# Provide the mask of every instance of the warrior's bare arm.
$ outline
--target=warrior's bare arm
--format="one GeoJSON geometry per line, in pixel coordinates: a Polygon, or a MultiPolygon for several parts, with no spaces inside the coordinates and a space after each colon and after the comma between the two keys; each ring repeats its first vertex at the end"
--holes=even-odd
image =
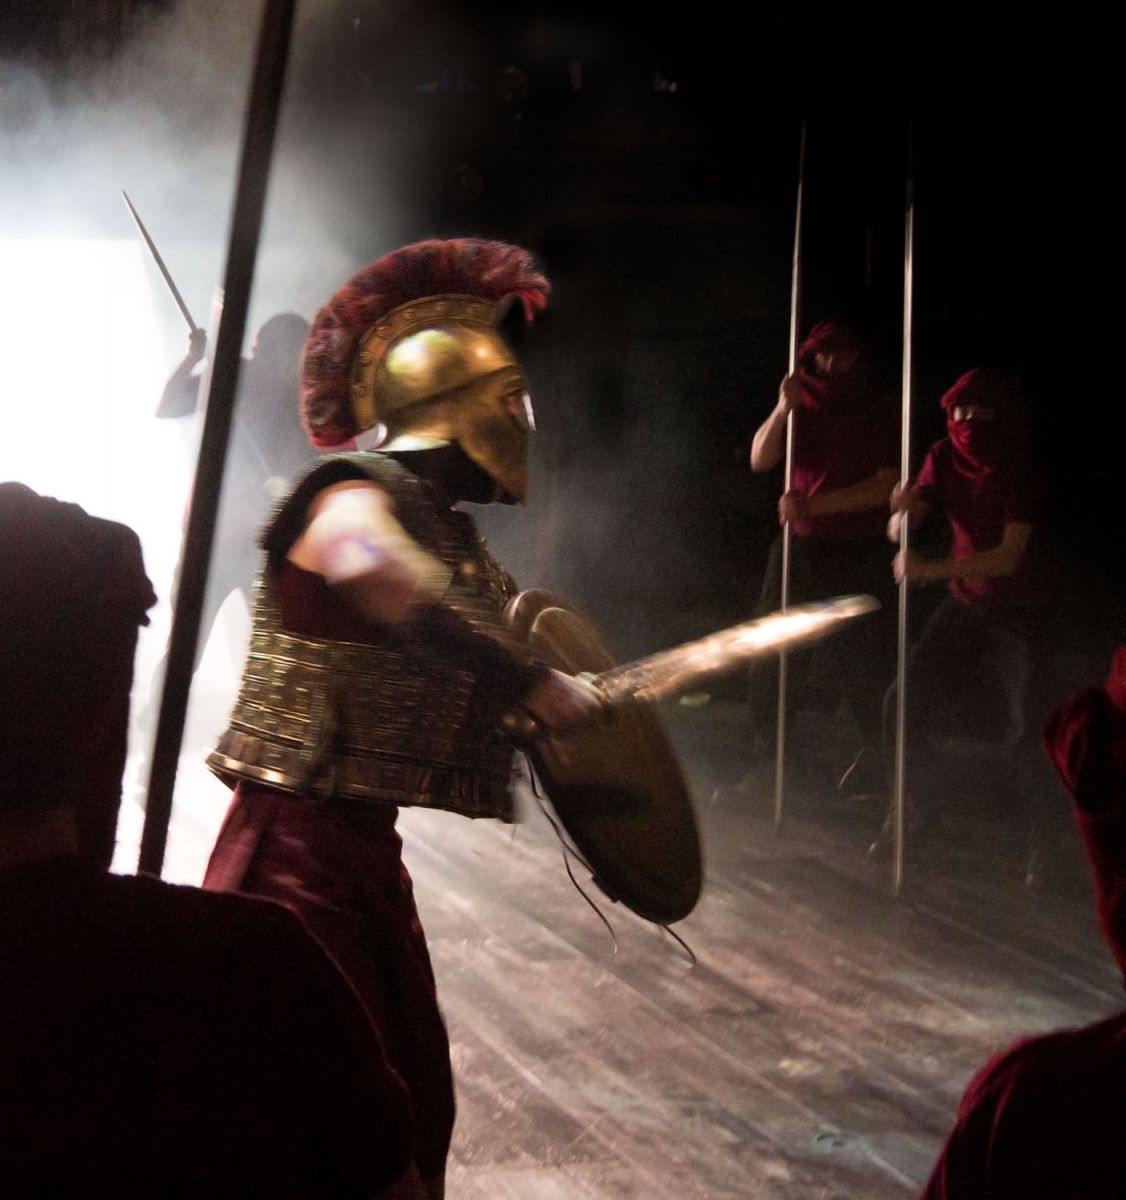
{"type": "MultiPolygon", "coordinates": [[[[451,584],[452,570],[412,539],[395,518],[391,498],[377,486],[358,479],[332,485],[319,493],[310,506],[305,530],[287,555],[295,565],[321,575],[353,609],[374,622],[392,626],[402,625],[426,606],[440,602],[451,584]]],[[[554,670],[541,674],[521,703],[548,728],[560,729],[592,717],[602,705],[597,692],[586,683],[554,670]]]]}
{"type": "Polygon", "coordinates": [[[1024,556],[1033,527],[1030,523],[1005,523],[1001,540],[997,546],[959,559],[949,558],[938,560],[928,559],[913,552],[899,552],[893,561],[893,572],[897,581],[921,582],[1006,577],[1014,574],[1024,556]]]}
{"type": "Polygon", "coordinates": [[[750,466],[754,472],[764,472],[770,470],[781,462],[785,450],[786,428],[788,415],[801,401],[801,385],[793,375],[788,375],[782,381],[777,404],[756,432],[753,438],[750,455],[750,466]]]}
{"type": "Polygon", "coordinates": [[[310,504],[305,531],[287,555],[297,566],[321,575],[352,608],[376,623],[394,626],[407,620],[418,606],[439,600],[448,588],[453,572],[411,538],[395,518],[391,498],[374,484],[351,479],[323,489],[310,504]]]}

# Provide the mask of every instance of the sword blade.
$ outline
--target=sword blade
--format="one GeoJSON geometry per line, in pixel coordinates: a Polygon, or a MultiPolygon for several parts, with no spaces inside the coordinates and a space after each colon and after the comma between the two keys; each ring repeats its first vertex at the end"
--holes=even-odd
{"type": "Polygon", "coordinates": [[[720,631],[698,640],[613,668],[594,677],[594,681],[611,705],[632,701],[648,703],[685,691],[702,678],[720,673],[738,665],[817,641],[843,628],[846,624],[880,608],[879,600],[867,595],[850,595],[793,607],[720,631]]]}
{"type": "Polygon", "coordinates": [[[195,333],[198,328],[187,307],[161,256],[127,193],[123,190],[122,195],[138,230],[188,325],[190,332],[195,333]]]}

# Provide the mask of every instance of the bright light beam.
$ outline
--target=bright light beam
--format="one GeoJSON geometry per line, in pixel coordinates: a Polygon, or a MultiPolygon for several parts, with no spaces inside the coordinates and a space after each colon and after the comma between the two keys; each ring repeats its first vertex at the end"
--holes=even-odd
{"type": "MultiPolygon", "coordinates": [[[[170,616],[170,593],[179,552],[199,430],[191,422],[155,419],[155,409],[172,366],[167,342],[144,248],[133,236],[123,239],[0,239],[0,480],[18,480],[42,494],[79,504],[90,514],[128,523],[141,537],[146,569],[160,600],[140,638],[132,706],[135,718],[150,700],[154,669],[163,654],[170,616]]],[[[221,804],[206,792],[207,778],[187,789],[181,826],[201,826],[200,835],[184,839],[186,860],[172,874],[195,883],[221,804]]],[[[141,821],[128,768],[115,869],[133,870],[141,821]]],[[[204,685],[230,675],[229,653],[204,655],[204,685]]],[[[131,767],[142,747],[131,744],[131,767]]],[[[203,760],[193,742],[191,754],[203,760]]]]}

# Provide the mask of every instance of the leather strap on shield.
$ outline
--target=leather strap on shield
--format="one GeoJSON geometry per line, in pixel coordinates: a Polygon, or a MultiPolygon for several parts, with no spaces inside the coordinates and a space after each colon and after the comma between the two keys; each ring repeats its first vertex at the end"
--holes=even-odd
{"type": "MultiPolygon", "coordinates": [[[[609,709],[603,719],[556,736],[542,732],[526,750],[561,823],[590,868],[595,882],[610,899],[621,902],[643,918],[666,926],[687,917],[699,899],[703,876],[700,840],[689,792],[677,759],[656,710],[648,705],[630,704],[609,709]]],[[[593,623],[562,600],[543,590],[522,592],[507,604],[505,616],[511,627],[546,664],[568,674],[601,673],[619,661],[593,623]]]]}

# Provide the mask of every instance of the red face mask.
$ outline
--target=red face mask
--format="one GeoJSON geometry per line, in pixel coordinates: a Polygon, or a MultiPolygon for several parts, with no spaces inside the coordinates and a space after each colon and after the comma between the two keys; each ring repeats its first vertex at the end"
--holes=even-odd
{"type": "Polygon", "coordinates": [[[984,410],[966,409],[956,407],[949,410],[947,416],[947,429],[950,440],[958,453],[976,468],[982,469],[997,466],[1004,448],[1003,428],[991,411],[987,417],[984,410]]]}

